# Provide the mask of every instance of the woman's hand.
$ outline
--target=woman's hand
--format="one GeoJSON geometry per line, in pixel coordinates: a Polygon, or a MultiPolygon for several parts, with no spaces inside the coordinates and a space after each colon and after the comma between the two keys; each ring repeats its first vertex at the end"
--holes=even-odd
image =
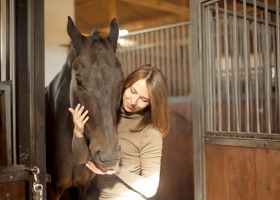
{"type": "Polygon", "coordinates": [[[85,110],[85,107],[78,104],[75,109],[75,110],[72,108],[68,108],[68,109],[72,115],[74,124],[74,133],[75,137],[83,137],[84,131],[84,127],[88,120],[89,120],[89,116],[86,114],[88,114],[88,110],[85,110]]]}
{"type": "Polygon", "coordinates": [[[96,174],[104,175],[105,174],[109,175],[113,174],[118,173],[119,169],[119,167],[117,170],[113,170],[103,171],[95,166],[94,163],[93,163],[89,161],[84,165],[87,165],[85,166],[96,174]]]}

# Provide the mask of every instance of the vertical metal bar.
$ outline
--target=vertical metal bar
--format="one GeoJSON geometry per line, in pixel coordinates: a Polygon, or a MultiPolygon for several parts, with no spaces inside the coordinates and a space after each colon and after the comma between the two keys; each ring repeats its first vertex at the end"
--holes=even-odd
{"type": "Polygon", "coordinates": [[[203,61],[199,55],[203,55],[203,49],[204,45],[202,43],[204,37],[202,36],[203,32],[201,29],[205,30],[202,22],[205,18],[200,19],[204,12],[204,8],[201,8],[201,3],[198,1],[190,1],[190,7],[193,11],[190,17],[191,19],[192,28],[190,30],[191,34],[189,38],[192,38],[190,47],[190,52],[191,66],[190,64],[191,71],[191,75],[192,83],[196,84],[191,84],[193,104],[192,102],[193,112],[192,111],[193,124],[193,136],[194,166],[194,192],[196,200],[201,199],[206,199],[205,169],[204,154],[204,130],[206,129],[205,124],[205,100],[203,90],[206,79],[202,78],[205,73],[204,68],[203,61]],[[203,69],[201,68],[203,64],[203,69]]]}
{"type": "Polygon", "coordinates": [[[141,64],[141,46],[142,44],[140,40],[140,34],[137,34],[136,37],[137,45],[136,60],[137,65],[135,66],[136,68],[140,66],[141,64]]]}
{"type": "MultiPolygon", "coordinates": [[[[136,65],[136,43],[132,43],[133,46],[131,48],[131,55],[132,53],[131,58],[131,70],[133,71],[135,69],[136,65]]],[[[137,36],[133,35],[131,37],[131,41],[134,42],[136,41],[135,37],[137,36]]]]}
{"type": "Polygon", "coordinates": [[[244,81],[243,69],[243,65],[242,61],[243,57],[242,52],[242,48],[241,48],[243,43],[242,30],[242,23],[240,23],[240,19],[237,15],[236,21],[237,20],[237,59],[236,61],[237,65],[237,90],[238,106],[237,104],[238,114],[239,112],[238,118],[240,126],[240,130],[238,131],[242,132],[243,131],[242,126],[243,124],[241,118],[243,115],[241,107],[242,105],[241,98],[242,92],[241,88],[242,84],[243,79],[244,81]]]}
{"type": "Polygon", "coordinates": [[[155,55],[156,61],[155,60],[155,64],[159,69],[160,65],[160,55],[159,44],[160,46],[159,39],[159,30],[158,30],[156,31],[155,32],[155,46],[156,48],[155,53],[156,51],[155,55]]]}
{"type": "Polygon", "coordinates": [[[257,60],[258,55],[258,51],[257,34],[258,34],[257,29],[257,4],[256,0],[254,0],[253,5],[253,19],[254,17],[253,26],[253,33],[254,51],[254,57],[255,75],[255,98],[256,100],[255,105],[256,113],[256,119],[257,133],[260,133],[260,128],[259,105],[259,93],[258,72],[259,74],[258,67],[258,58],[257,60]]]}
{"type": "Polygon", "coordinates": [[[0,39],[1,37],[0,44],[0,54],[1,58],[0,62],[1,68],[0,73],[1,77],[0,77],[2,82],[7,80],[6,73],[7,75],[7,62],[6,58],[7,52],[6,46],[7,48],[7,12],[6,5],[7,1],[5,0],[1,0],[0,11],[1,11],[0,16],[0,26],[1,24],[0,31],[0,39]]]}
{"type": "MultiPolygon", "coordinates": [[[[141,61],[140,65],[144,65],[145,63],[145,47],[144,49],[145,44],[145,40],[144,35],[146,33],[140,33],[140,41],[139,42],[141,50],[141,54],[140,59],[141,57],[141,61]]],[[[139,65],[138,67],[140,67],[139,65]]]]}
{"type": "Polygon", "coordinates": [[[237,81],[238,75],[238,71],[237,54],[237,15],[236,4],[236,0],[233,0],[233,10],[234,14],[233,19],[234,20],[233,24],[234,28],[233,33],[233,62],[234,78],[234,87],[235,101],[234,105],[235,103],[236,123],[236,131],[239,132],[240,132],[239,115],[239,111],[238,94],[238,79],[237,81]]]}
{"type": "Polygon", "coordinates": [[[123,61],[125,61],[123,63],[126,76],[130,73],[128,68],[128,64],[127,60],[128,62],[127,57],[127,50],[125,47],[123,53],[123,59],[124,57],[123,61]]]}
{"type": "MultiPolygon", "coordinates": [[[[213,80],[214,82],[213,69],[213,57],[212,44],[214,37],[213,39],[213,34],[208,34],[207,37],[208,35],[207,41],[208,39],[208,47],[207,51],[208,55],[208,61],[209,79],[209,94],[208,98],[210,99],[209,103],[210,111],[209,116],[210,126],[210,130],[213,131],[214,129],[215,119],[214,114],[215,116],[215,111],[216,107],[214,106],[214,102],[215,102],[213,93],[214,89],[213,90],[214,85],[213,80]]],[[[210,8],[208,5],[207,9],[208,21],[208,33],[213,33],[214,30],[212,28],[213,24],[212,13],[210,8]]]]}
{"type": "Polygon", "coordinates": [[[187,59],[186,59],[188,55],[187,54],[187,38],[190,38],[188,37],[187,37],[186,33],[186,29],[190,27],[185,25],[183,26],[182,27],[182,50],[183,58],[182,63],[183,61],[182,65],[183,69],[182,70],[183,74],[182,72],[183,78],[182,82],[183,86],[183,93],[181,94],[185,95],[188,95],[188,80],[187,63],[187,59]]]}
{"type": "Polygon", "coordinates": [[[205,129],[207,130],[211,130],[211,126],[212,122],[210,121],[211,109],[211,101],[210,103],[211,98],[209,97],[210,95],[210,90],[211,88],[209,83],[211,79],[209,67],[210,63],[209,48],[209,40],[208,37],[210,36],[205,33],[209,31],[209,19],[205,16],[209,16],[208,15],[209,10],[207,6],[202,13],[203,17],[202,23],[202,27],[205,27],[205,31],[202,33],[205,45],[205,48],[202,49],[203,53],[205,56],[203,64],[203,68],[202,67],[203,72],[205,71],[205,77],[203,77],[205,81],[204,82],[206,90],[205,91],[205,111],[206,109],[205,118],[206,118],[205,123],[205,129]],[[207,69],[204,70],[204,67],[205,68],[207,69]]]}
{"type": "MultiPolygon", "coordinates": [[[[127,64],[128,72],[129,74],[132,70],[132,54],[130,45],[129,44],[126,48],[127,54],[127,64]]],[[[127,39],[129,41],[130,41],[132,36],[128,36],[127,39]]]]}
{"type": "Polygon", "coordinates": [[[165,55],[166,61],[166,65],[167,69],[166,74],[168,86],[168,91],[169,91],[171,95],[173,95],[171,85],[172,84],[171,79],[171,71],[170,54],[170,38],[169,29],[165,29],[165,33],[166,47],[165,55]]]}
{"type": "Polygon", "coordinates": [[[170,75],[172,86],[172,92],[173,96],[177,96],[177,89],[176,91],[177,85],[176,73],[175,54],[175,37],[174,28],[172,28],[170,29],[171,33],[170,37],[171,53],[171,67],[170,65],[171,69],[170,68],[171,75],[170,75]]]}
{"type": "Polygon", "coordinates": [[[147,32],[148,33],[143,33],[145,40],[144,38],[145,43],[144,44],[144,48],[143,46],[145,53],[145,63],[143,64],[150,64],[150,46],[149,33],[147,32]]]}
{"type": "Polygon", "coordinates": [[[211,96],[210,94],[212,104],[211,105],[212,111],[213,111],[211,116],[212,126],[212,130],[216,130],[217,122],[217,109],[216,90],[216,75],[217,77],[216,68],[216,53],[215,49],[214,51],[212,50],[213,46],[216,50],[217,48],[215,45],[215,35],[217,34],[215,31],[215,19],[213,19],[213,12],[210,8],[210,12],[211,14],[209,15],[210,21],[210,28],[209,33],[216,33],[214,34],[210,34],[210,46],[209,51],[211,54],[210,60],[211,82],[211,96]]]}
{"type": "Polygon", "coordinates": [[[15,80],[16,75],[15,64],[15,24],[12,22],[15,22],[15,2],[16,1],[12,0],[10,2],[10,62],[11,74],[10,76],[12,80],[12,126],[13,150],[13,165],[16,165],[17,163],[17,151],[16,130],[16,93],[15,80]]]}
{"type": "Polygon", "coordinates": [[[266,120],[267,132],[270,133],[271,133],[271,113],[270,104],[271,94],[270,89],[271,91],[270,71],[269,54],[269,39],[268,20],[268,4],[267,0],[265,0],[265,72],[266,70],[265,80],[266,90],[265,88],[266,110],[266,120]]]}
{"type": "Polygon", "coordinates": [[[250,114],[249,109],[249,94],[248,77],[249,76],[248,69],[248,54],[247,56],[248,49],[247,44],[247,40],[249,40],[249,38],[247,38],[247,15],[246,0],[243,0],[243,37],[243,46],[244,58],[245,76],[245,93],[246,99],[245,97],[246,105],[246,110],[245,114],[246,118],[245,123],[246,121],[246,132],[249,132],[250,128],[249,124],[250,120],[249,115],[250,114]]]}
{"type": "Polygon", "coordinates": [[[176,64],[177,71],[177,75],[178,91],[177,95],[179,96],[183,95],[182,78],[183,75],[182,70],[182,62],[181,55],[180,46],[182,42],[181,43],[180,31],[180,27],[177,26],[176,29],[176,43],[175,43],[177,48],[176,53],[177,51],[176,55],[177,65],[176,64]]]}
{"type": "Polygon", "coordinates": [[[216,13],[216,49],[216,57],[217,77],[218,81],[217,85],[218,99],[218,130],[221,131],[222,129],[222,119],[221,98],[221,74],[220,57],[220,29],[219,12],[218,4],[216,1],[215,5],[216,13]]]}
{"type": "Polygon", "coordinates": [[[230,100],[230,96],[229,81],[230,77],[229,76],[229,58],[228,53],[229,55],[228,44],[228,25],[227,14],[228,16],[227,9],[227,0],[224,0],[224,11],[225,9],[224,18],[224,43],[225,59],[226,77],[226,95],[227,119],[227,131],[230,131],[231,129],[231,122],[230,124],[231,119],[230,100]]]}
{"type": "Polygon", "coordinates": [[[275,81],[276,83],[276,67],[275,69],[276,63],[276,52],[277,54],[276,47],[276,31],[275,27],[271,26],[270,25],[270,29],[271,47],[271,66],[274,68],[271,68],[271,86],[272,90],[274,86],[275,89],[272,91],[271,92],[271,127],[271,131],[276,133],[278,132],[274,130],[277,130],[277,121],[276,121],[278,113],[277,112],[277,103],[278,99],[277,94],[277,87],[275,81]]]}
{"type": "Polygon", "coordinates": [[[259,79],[260,83],[259,84],[260,86],[259,90],[260,96],[259,94],[260,100],[260,112],[259,114],[261,115],[260,124],[260,132],[264,132],[264,96],[263,90],[264,84],[263,78],[264,74],[264,70],[263,55],[263,51],[264,47],[262,46],[263,42],[262,43],[263,35],[262,33],[264,32],[262,24],[258,24],[258,29],[257,27],[258,35],[258,50],[259,54],[258,58],[259,64],[258,72],[260,76],[259,79]]]}
{"type": "Polygon", "coordinates": [[[30,102],[29,103],[30,120],[29,123],[31,124],[27,125],[30,127],[30,166],[32,166],[36,165],[36,157],[35,159],[36,154],[35,135],[35,124],[33,124],[34,120],[34,116],[35,110],[34,111],[35,99],[35,87],[33,83],[35,82],[35,76],[34,68],[35,70],[34,63],[35,58],[34,45],[34,36],[33,34],[35,29],[34,24],[34,19],[35,21],[34,14],[34,4],[31,2],[34,0],[27,0],[28,4],[30,5],[27,9],[27,33],[28,38],[27,36],[28,55],[29,57],[28,62],[28,66],[29,82],[28,84],[30,89],[29,98],[30,102]]]}
{"type": "MultiPolygon", "coordinates": [[[[161,46],[161,69],[163,73],[167,80],[166,69],[165,54],[166,47],[165,49],[165,43],[164,30],[160,30],[161,46]]],[[[170,91],[167,92],[170,94],[170,91]]]]}
{"type": "Polygon", "coordinates": [[[279,0],[276,0],[276,44],[277,42],[276,49],[277,54],[276,61],[277,73],[278,95],[278,102],[276,102],[278,106],[278,130],[280,130],[280,35],[279,31],[280,27],[280,21],[279,16],[280,18],[279,4],[279,0]]]}
{"type": "Polygon", "coordinates": [[[251,42],[250,38],[251,38],[250,30],[250,24],[251,24],[249,20],[247,20],[247,27],[249,27],[247,30],[247,34],[246,34],[248,39],[247,40],[247,55],[249,56],[248,59],[248,72],[249,94],[249,105],[250,115],[249,128],[251,132],[255,132],[255,125],[252,123],[255,122],[254,112],[253,107],[253,98],[252,81],[252,70],[251,65],[252,67],[251,58],[251,42]]]}
{"type": "Polygon", "coordinates": [[[155,47],[156,49],[154,35],[155,35],[155,31],[151,31],[150,34],[151,51],[150,58],[151,56],[150,61],[152,66],[155,66],[155,47]]]}
{"type": "Polygon", "coordinates": [[[230,82],[231,86],[231,90],[230,90],[232,98],[230,99],[231,103],[231,123],[231,130],[236,131],[236,113],[235,100],[234,85],[235,81],[234,64],[233,50],[234,42],[233,37],[234,33],[233,26],[233,18],[231,15],[229,18],[230,24],[229,22],[230,27],[229,25],[230,31],[229,29],[230,44],[229,42],[230,50],[230,65],[229,69],[230,69],[231,80],[230,82]]]}

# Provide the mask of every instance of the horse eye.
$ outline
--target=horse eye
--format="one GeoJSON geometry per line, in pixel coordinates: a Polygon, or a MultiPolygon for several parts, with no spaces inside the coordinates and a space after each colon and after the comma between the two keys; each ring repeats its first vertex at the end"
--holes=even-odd
{"type": "Polygon", "coordinates": [[[77,79],[76,82],[79,87],[80,85],[81,87],[82,83],[81,81],[77,79]]]}

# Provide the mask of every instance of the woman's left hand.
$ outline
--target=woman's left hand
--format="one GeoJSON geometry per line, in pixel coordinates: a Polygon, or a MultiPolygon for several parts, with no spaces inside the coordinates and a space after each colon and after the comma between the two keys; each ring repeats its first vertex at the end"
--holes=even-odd
{"type": "Polygon", "coordinates": [[[69,112],[72,114],[74,125],[74,135],[77,137],[83,137],[85,124],[86,124],[89,119],[88,112],[88,110],[85,110],[85,107],[78,104],[75,109],[72,108],[68,108],[69,112]]]}
{"type": "Polygon", "coordinates": [[[112,170],[104,171],[96,167],[93,162],[88,161],[86,164],[86,167],[92,171],[96,174],[105,175],[105,174],[109,175],[117,173],[117,170],[112,170]]]}

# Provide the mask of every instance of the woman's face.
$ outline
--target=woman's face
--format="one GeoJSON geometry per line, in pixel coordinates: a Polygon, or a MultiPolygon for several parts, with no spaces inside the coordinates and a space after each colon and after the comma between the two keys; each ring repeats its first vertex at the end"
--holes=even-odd
{"type": "Polygon", "coordinates": [[[142,111],[143,110],[150,104],[148,90],[145,79],[140,79],[131,86],[126,89],[123,94],[123,106],[125,110],[126,111],[131,113],[136,112],[142,111]]]}

